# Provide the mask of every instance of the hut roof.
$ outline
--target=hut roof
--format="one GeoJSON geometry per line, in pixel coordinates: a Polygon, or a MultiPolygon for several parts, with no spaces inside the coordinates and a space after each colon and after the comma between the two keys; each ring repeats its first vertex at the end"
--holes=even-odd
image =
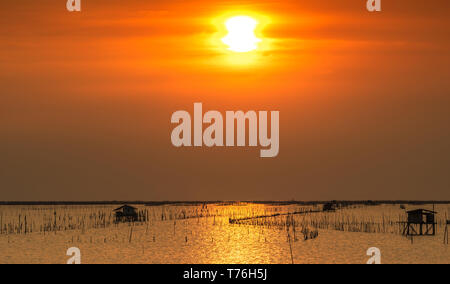
{"type": "Polygon", "coordinates": [[[133,210],[137,210],[138,209],[132,206],[126,205],[124,205],[118,208],[113,210],[114,211],[120,211],[126,208],[133,210]]]}
{"type": "Polygon", "coordinates": [[[408,214],[417,213],[424,214],[429,213],[433,214],[437,214],[437,212],[429,210],[423,209],[417,209],[415,210],[407,211],[408,214]]]}

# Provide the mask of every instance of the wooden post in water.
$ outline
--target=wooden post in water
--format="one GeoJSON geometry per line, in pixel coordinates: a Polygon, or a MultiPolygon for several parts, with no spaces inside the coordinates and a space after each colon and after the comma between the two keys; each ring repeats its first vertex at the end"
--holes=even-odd
{"type": "Polygon", "coordinates": [[[55,209],[54,214],[54,225],[53,228],[56,236],[56,230],[57,218],[57,214],[55,209]]]}
{"type": "Polygon", "coordinates": [[[444,244],[448,244],[448,220],[447,222],[444,234],[444,244]]]}
{"type": "Polygon", "coordinates": [[[446,222],[445,226],[444,239],[444,244],[447,244],[447,246],[449,242],[448,233],[449,235],[448,228],[449,223],[450,225],[450,220],[447,219],[447,213],[446,215],[446,222]]]}

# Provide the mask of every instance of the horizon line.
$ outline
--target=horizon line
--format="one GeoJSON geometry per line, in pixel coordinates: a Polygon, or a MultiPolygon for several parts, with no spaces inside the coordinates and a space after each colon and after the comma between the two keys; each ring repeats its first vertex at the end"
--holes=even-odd
{"type": "Polygon", "coordinates": [[[192,205],[197,204],[209,204],[232,203],[243,203],[266,204],[278,204],[282,205],[299,204],[309,205],[318,204],[323,204],[332,202],[339,203],[362,204],[376,205],[387,204],[450,204],[450,200],[379,200],[373,199],[375,200],[188,200],[183,201],[181,200],[147,201],[139,200],[114,200],[92,201],[0,201],[0,205],[113,205],[124,204],[147,205],[159,205],[182,204],[188,204],[192,205]]]}

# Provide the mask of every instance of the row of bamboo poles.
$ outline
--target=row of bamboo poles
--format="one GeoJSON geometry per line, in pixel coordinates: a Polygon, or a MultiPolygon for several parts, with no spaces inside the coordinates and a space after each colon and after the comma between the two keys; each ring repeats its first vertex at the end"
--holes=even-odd
{"type": "MultiPolygon", "coordinates": [[[[401,222],[404,218],[401,214],[398,218],[394,218],[391,216],[382,215],[381,219],[369,216],[359,216],[348,213],[312,211],[306,210],[297,212],[282,214],[278,214],[266,216],[258,216],[253,218],[229,219],[230,224],[247,225],[284,228],[293,225],[286,222],[292,219],[282,218],[285,216],[292,218],[296,217],[294,225],[305,228],[305,227],[309,227],[318,229],[333,230],[348,232],[381,233],[390,234],[402,234],[403,228],[401,222]]],[[[441,220],[438,224],[438,227],[444,227],[445,223],[441,220]]]]}
{"type": "MultiPolygon", "coordinates": [[[[77,230],[81,230],[83,233],[87,230],[92,229],[105,228],[116,225],[114,214],[101,211],[96,212],[81,216],[73,216],[67,213],[59,214],[54,210],[53,214],[43,214],[40,219],[33,218],[26,214],[19,214],[16,220],[12,220],[8,217],[8,222],[4,222],[4,216],[0,214],[0,234],[10,235],[15,234],[27,234],[36,232],[43,233],[57,232],[77,230]]],[[[138,212],[138,222],[149,222],[149,215],[147,210],[142,210],[138,212]]]]}

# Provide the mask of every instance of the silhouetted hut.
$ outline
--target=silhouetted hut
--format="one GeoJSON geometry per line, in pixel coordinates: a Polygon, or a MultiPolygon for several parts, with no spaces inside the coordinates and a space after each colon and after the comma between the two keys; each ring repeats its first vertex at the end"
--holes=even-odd
{"type": "Polygon", "coordinates": [[[323,212],[335,211],[337,207],[337,204],[334,202],[328,202],[323,205],[323,212]]]}
{"type": "Polygon", "coordinates": [[[405,234],[408,236],[435,235],[436,231],[436,226],[437,224],[435,220],[435,215],[438,213],[433,211],[424,209],[415,209],[417,210],[408,211],[407,213],[408,219],[406,223],[405,221],[405,226],[403,234],[405,234]]]}
{"type": "Polygon", "coordinates": [[[138,221],[138,217],[137,208],[128,205],[124,205],[114,210],[115,214],[116,222],[133,222],[138,221]]]}

